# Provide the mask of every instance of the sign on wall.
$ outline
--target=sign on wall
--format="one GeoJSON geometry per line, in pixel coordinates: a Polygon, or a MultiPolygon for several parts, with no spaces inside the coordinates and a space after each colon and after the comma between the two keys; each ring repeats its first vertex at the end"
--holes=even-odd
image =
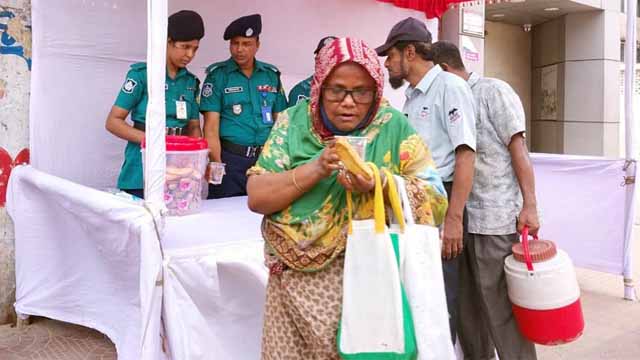
{"type": "Polygon", "coordinates": [[[541,100],[540,118],[546,120],[558,120],[558,95],[557,91],[558,79],[558,68],[557,64],[541,68],[541,94],[542,102],[541,100]]]}
{"type": "Polygon", "coordinates": [[[460,15],[461,19],[460,24],[461,29],[460,30],[461,34],[473,36],[484,37],[484,27],[485,23],[484,4],[479,6],[461,7],[460,10],[460,15]]]}
{"type": "Polygon", "coordinates": [[[484,74],[484,59],[483,55],[484,47],[484,40],[479,37],[463,35],[459,35],[460,42],[459,46],[463,62],[468,71],[480,74],[484,74]]]}

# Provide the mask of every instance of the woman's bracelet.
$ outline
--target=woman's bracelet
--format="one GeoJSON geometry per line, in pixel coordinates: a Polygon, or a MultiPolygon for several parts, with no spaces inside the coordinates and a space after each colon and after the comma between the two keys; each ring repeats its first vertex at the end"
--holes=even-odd
{"type": "Polygon", "coordinates": [[[306,191],[297,183],[296,178],[296,174],[297,167],[292,170],[292,179],[293,183],[297,190],[301,192],[302,193],[304,193],[306,191]]]}

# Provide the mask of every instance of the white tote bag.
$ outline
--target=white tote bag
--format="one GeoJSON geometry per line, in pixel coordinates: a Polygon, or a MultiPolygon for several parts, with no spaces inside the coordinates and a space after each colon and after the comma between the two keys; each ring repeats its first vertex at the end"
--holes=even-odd
{"type": "MultiPolygon", "coordinates": [[[[405,353],[405,339],[403,325],[403,312],[399,268],[385,222],[384,207],[379,174],[376,170],[375,209],[374,219],[366,220],[352,221],[346,248],[344,268],[342,310],[338,346],[341,354],[384,353],[405,353]]],[[[351,212],[350,197],[348,199],[348,207],[351,212]]]]}
{"type": "Polygon", "coordinates": [[[456,358],[450,336],[449,317],[447,308],[441,258],[441,243],[438,229],[432,226],[415,224],[406,189],[404,179],[399,176],[394,176],[401,201],[406,225],[403,234],[395,225],[392,229],[398,232],[401,252],[400,266],[402,283],[408,298],[413,317],[419,360],[455,360],[456,358]]]}

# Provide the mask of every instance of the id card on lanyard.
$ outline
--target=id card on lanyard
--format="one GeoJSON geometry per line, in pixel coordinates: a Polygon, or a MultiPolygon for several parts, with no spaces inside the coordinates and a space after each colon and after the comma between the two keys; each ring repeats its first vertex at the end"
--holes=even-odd
{"type": "Polygon", "coordinates": [[[271,106],[267,104],[267,92],[265,91],[261,91],[262,98],[262,102],[261,111],[263,124],[270,125],[274,124],[273,123],[272,112],[272,108],[271,106]]]}
{"type": "Polygon", "coordinates": [[[187,113],[187,104],[185,100],[184,102],[184,96],[181,95],[179,100],[176,100],[176,118],[179,119],[183,120],[187,119],[188,114],[187,113]]]}

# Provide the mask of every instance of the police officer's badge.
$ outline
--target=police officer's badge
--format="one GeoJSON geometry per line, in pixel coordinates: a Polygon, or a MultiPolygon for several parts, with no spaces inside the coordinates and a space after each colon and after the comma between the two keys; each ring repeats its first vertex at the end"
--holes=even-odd
{"type": "Polygon", "coordinates": [[[232,110],[235,115],[240,115],[242,112],[242,105],[240,104],[235,104],[232,106],[232,110]]]}
{"type": "Polygon", "coordinates": [[[250,26],[246,31],[245,33],[246,37],[251,37],[253,35],[254,31],[250,26]]]}
{"type": "Polygon", "coordinates": [[[123,86],[122,90],[124,93],[131,94],[137,85],[137,82],[134,80],[128,77],[123,86]]]}
{"type": "Polygon", "coordinates": [[[204,83],[203,85],[202,92],[202,96],[206,98],[207,97],[211,96],[213,91],[213,87],[211,83],[204,83]]]}

